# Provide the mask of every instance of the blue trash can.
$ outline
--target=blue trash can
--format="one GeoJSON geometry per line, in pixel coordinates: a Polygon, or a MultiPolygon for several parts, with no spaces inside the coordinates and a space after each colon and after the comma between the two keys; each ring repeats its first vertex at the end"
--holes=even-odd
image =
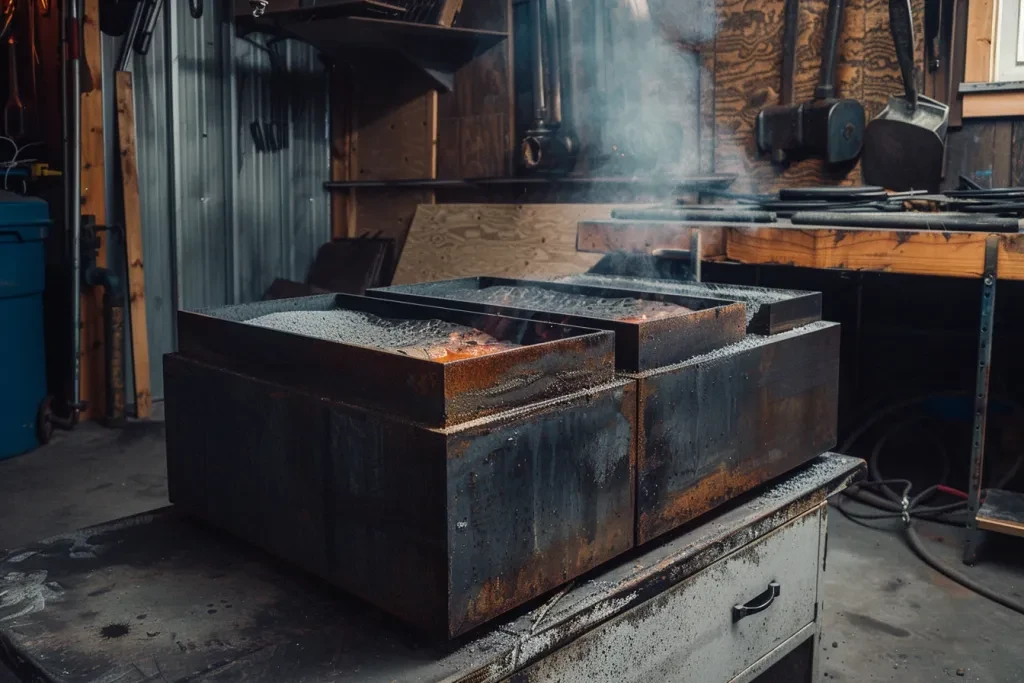
{"type": "Polygon", "coordinates": [[[45,273],[44,241],[51,225],[47,204],[43,200],[0,191],[0,460],[39,447],[40,414],[46,398],[45,361],[42,294],[44,289],[45,273]]]}

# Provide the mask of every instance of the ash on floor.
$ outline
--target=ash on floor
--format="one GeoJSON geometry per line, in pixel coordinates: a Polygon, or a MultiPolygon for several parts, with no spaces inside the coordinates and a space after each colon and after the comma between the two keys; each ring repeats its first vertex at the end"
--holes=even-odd
{"type": "MultiPolygon", "coordinates": [[[[1024,682],[1024,639],[1024,617],[978,596],[933,571],[910,552],[898,532],[879,532],[857,526],[833,510],[830,515],[822,648],[822,681],[872,682],[877,681],[949,681],[1024,682]]],[[[157,422],[131,424],[123,431],[111,431],[94,424],[83,424],[73,432],[58,433],[50,445],[24,456],[0,462],[0,498],[6,509],[0,517],[0,548],[15,548],[37,539],[167,505],[163,424],[157,422]]],[[[984,561],[971,571],[987,584],[1020,597],[1024,592],[1024,567],[1020,563],[1024,539],[993,537],[984,561]]],[[[959,530],[935,524],[919,527],[934,553],[953,563],[959,562],[961,540],[959,530]]],[[[0,667],[0,683],[7,683],[10,675],[0,667]]]]}

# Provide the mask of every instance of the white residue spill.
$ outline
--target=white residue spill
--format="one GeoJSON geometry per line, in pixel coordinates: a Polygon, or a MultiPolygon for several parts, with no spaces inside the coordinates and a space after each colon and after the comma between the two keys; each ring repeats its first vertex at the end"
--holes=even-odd
{"type": "Polygon", "coordinates": [[[64,592],[56,582],[47,582],[47,572],[43,570],[26,572],[9,572],[0,577],[0,622],[10,621],[43,610],[47,602],[60,598],[64,592]]]}

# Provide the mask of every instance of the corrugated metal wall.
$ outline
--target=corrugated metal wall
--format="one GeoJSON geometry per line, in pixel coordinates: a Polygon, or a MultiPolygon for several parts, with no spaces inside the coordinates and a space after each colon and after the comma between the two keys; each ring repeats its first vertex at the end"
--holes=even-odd
{"type": "Polygon", "coordinates": [[[275,42],[262,35],[234,41],[235,78],[237,101],[235,208],[236,244],[234,265],[236,288],[243,300],[258,299],[276,273],[302,280],[319,246],[329,238],[329,201],[321,185],[329,176],[330,154],[328,143],[328,94],[325,71],[315,50],[302,43],[292,40],[275,42]],[[259,153],[251,135],[253,121],[260,123],[264,132],[270,127],[283,150],[259,153]]]}
{"type": "MultiPolygon", "coordinates": [[[[230,21],[231,3],[209,3],[201,20],[192,19],[186,2],[167,2],[148,55],[133,57],[137,136],[151,369],[154,398],[163,397],[162,355],[175,349],[175,310],[257,300],[276,276],[303,280],[318,246],[330,238],[329,199],[321,185],[329,177],[328,78],[314,49],[292,40],[269,45],[266,36],[237,37],[230,21]],[[257,152],[251,133],[250,122],[279,120],[288,131],[288,148],[274,152],[257,152]],[[280,55],[280,70],[272,68],[269,49],[280,55]]],[[[108,122],[108,195],[112,206],[120,207],[120,182],[116,172],[116,130],[113,125],[113,89],[106,95],[111,104],[108,122]]],[[[104,66],[110,79],[121,40],[104,37],[104,66]]]]}

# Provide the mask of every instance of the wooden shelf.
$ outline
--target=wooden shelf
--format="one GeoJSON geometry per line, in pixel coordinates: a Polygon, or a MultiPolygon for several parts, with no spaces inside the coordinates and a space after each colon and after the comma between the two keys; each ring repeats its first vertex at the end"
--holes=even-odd
{"type": "Polygon", "coordinates": [[[985,501],[981,506],[976,516],[978,528],[1000,533],[1024,537],[1024,493],[1013,492],[1004,490],[990,489],[985,494],[985,501]]]}

